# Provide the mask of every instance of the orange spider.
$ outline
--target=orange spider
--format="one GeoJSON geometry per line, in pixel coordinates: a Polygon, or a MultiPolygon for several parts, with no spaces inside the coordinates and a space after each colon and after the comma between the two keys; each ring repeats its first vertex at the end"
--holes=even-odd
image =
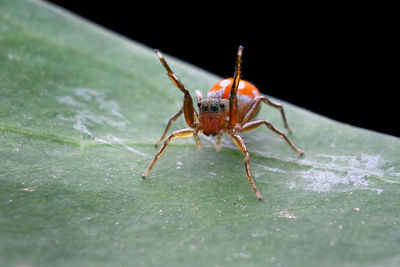
{"type": "Polygon", "coordinates": [[[200,91],[196,91],[197,105],[200,109],[198,114],[194,108],[192,98],[188,90],[180,81],[170,68],[159,50],[155,50],[156,53],[167,72],[170,79],[184,94],[184,100],[183,107],[174,116],[170,118],[161,138],[157,141],[156,146],[163,140],[171,124],[183,113],[187,124],[189,128],[179,130],[175,131],[166,138],[162,146],[155,156],[147,170],[143,173],[142,178],[147,176],[172,139],[177,138],[181,138],[194,137],[199,152],[203,149],[198,134],[202,133],[208,136],[210,135],[217,136],[216,149],[219,152],[221,144],[221,138],[224,133],[230,135],[236,146],[241,150],[244,155],[244,161],[247,177],[258,199],[262,200],[262,196],[255,186],[250,167],[250,159],[248,149],[244,141],[237,133],[244,132],[253,130],[262,125],[266,126],[275,133],[286,141],[294,151],[301,155],[304,153],[301,150],[295,147],[285,134],[276,128],[270,123],[264,120],[253,120],[260,108],[261,101],[279,110],[281,114],[285,127],[291,134],[291,130],[288,125],[283,107],[281,104],[271,101],[266,97],[261,95],[257,88],[249,82],[240,79],[241,73],[241,60],[243,48],[244,47],[240,46],[237,55],[237,62],[233,78],[224,79],[213,86],[207,94],[207,98],[203,98],[200,91]]]}

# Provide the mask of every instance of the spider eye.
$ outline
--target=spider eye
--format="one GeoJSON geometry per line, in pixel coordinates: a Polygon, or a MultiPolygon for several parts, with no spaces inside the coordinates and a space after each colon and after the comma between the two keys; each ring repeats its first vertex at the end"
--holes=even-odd
{"type": "Polygon", "coordinates": [[[200,107],[201,105],[201,103],[197,103],[197,106],[200,107]]]}
{"type": "Polygon", "coordinates": [[[215,112],[218,111],[218,107],[219,109],[218,104],[213,103],[213,104],[210,105],[210,107],[211,111],[215,112]]]}
{"type": "Polygon", "coordinates": [[[206,103],[205,102],[202,106],[202,111],[207,112],[209,108],[209,105],[206,103]]]}
{"type": "Polygon", "coordinates": [[[223,110],[225,106],[223,103],[220,103],[219,106],[221,110],[223,110]]]}

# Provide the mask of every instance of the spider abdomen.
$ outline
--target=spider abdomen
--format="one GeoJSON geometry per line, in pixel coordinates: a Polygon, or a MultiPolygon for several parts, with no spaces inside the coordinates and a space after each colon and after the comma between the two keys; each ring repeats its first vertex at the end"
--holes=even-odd
{"type": "MultiPolygon", "coordinates": [[[[247,81],[241,79],[238,86],[237,95],[238,111],[237,109],[238,117],[238,121],[241,122],[245,114],[252,102],[254,98],[261,95],[258,89],[251,83],[247,81]]],[[[207,98],[219,98],[228,99],[230,94],[231,89],[233,80],[233,78],[228,78],[222,80],[217,83],[211,88],[207,94],[207,98]]]]}

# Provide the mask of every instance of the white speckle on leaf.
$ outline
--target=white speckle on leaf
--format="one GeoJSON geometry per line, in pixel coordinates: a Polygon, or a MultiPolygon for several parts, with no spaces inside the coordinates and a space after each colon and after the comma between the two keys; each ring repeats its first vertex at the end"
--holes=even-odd
{"type": "Polygon", "coordinates": [[[248,259],[251,258],[251,254],[243,252],[237,252],[239,253],[235,253],[232,255],[236,258],[248,259]]]}
{"type": "Polygon", "coordinates": [[[295,188],[296,186],[296,182],[290,182],[289,184],[288,182],[289,188],[289,190],[291,190],[295,188]]]}
{"type": "Polygon", "coordinates": [[[24,188],[23,187],[22,191],[27,192],[35,192],[35,189],[28,187],[24,188]]]}
{"type": "Polygon", "coordinates": [[[19,56],[14,54],[8,53],[7,56],[8,59],[11,60],[20,60],[20,57],[19,56]]]}
{"type": "Polygon", "coordinates": [[[83,111],[78,111],[76,115],[73,117],[65,117],[59,114],[57,116],[58,119],[66,121],[70,121],[74,122],[73,128],[79,131],[92,137],[94,137],[94,134],[87,127],[92,126],[96,124],[107,124],[113,127],[117,128],[121,130],[125,128],[125,126],[126,126],[124,122],[115,121],[107,117],[95,114],[90,111],[86,110],[81,110],[83,111]]]}
{"type": "Polygon", "coordinates": [[[82,103],[74,99],[73,97],[69,96],[60,96],[55,99],[60,103],[66,104],[75,107],[82,107],[86,106],[82,103]]]}
{"type": "Polygon", "coordinates": [[[176,163],[176,169],[180,169],[182,165],[182,163],[183,162],[179,161],[177,162],[176,163]]]}
{"type": "Polygon", "coordinates": [[[119,110],[119,105],[113,100],[106,100],[106,96],[104,93],[98,92],[92,89],[88,88],[75,88],[75,95],[87,101],[89,101],[93,100],[98,104],[100,108],[106,110],[110,113],[118,117],[123,117],[119,110]]]}
{"type": "Polygon", "coordinates": [[[125,144],[122,140],[115,136],[110,134],[109,133],[106,137],[106,140],[111,141],[111,143],[116,143],[121,145],[127,150],[134,153],[145,157],[150,157],[147,154],[143,153],[138,150],[131,147],[125,144]]]}
{"type": "Polygon", "coordinates": [[[253,165],[263,169],[264,170],[270,172],[283,173],[287,173],[287,171],[277,168],[275,168],[259,164],[255,163],[253,163],[253,165]]]}
{"type": "Polygon", "coordinates": [[[238,194],[237,197],[238,200],[241,201],[245,198],[244,197],[242,194],[238,194]]]}
{"type": "MultiPolygon", "coordinates": [[[[378,194],[382,193],[382,189],[372,187],[372,183],[367,178],[371,176],[377,177],[381,177],[385,175],[385,171],[382,168],[382,158],[378,155],[372,155],[362,154],[358,156],[338,155],[330,155],[322,154],[318,157],[325,159],[323,163],[306,159],[299,161],[302,165],[311,166],[311,168],[305,171],[294,171],[302,178],[309,183],[300,185],[303,189],[318,192],[328,192],[332,190],[334,186],[351,186],[350,190],[357,189],[369,190],[374,191],[378,194]]],[[[347,191],[349,187],[342,188],[341,191],[347,191]]],[[[295,185],[294,184],[290,184],[291,189],[293,189],[295,185]]]]}
{"type": "Polygon", "coordinates": [[[285,209],[279,212],[279,217],[284,218],[291,219],[295,219],[298,218],[294,215],[289,213],[288,210],[285,209]]]}
{"type": "Polygon", "coordinates": [[[266,234],[267,233],[251,233],[251,236],[254,238],[264,237],[266,234]]]}
{"type": "Polygon", "coordinates": [[[119,138],[112,134],[100,137],[92,132],[91,128],[96,128],[97,126],[105,124],[119,130],[125,130],[126,126],[126,122],[108,116],[100,115],[93,111],[88,110],[90,106],[89,103],[93,101],[97,104],[98,108],[108,111],[112,115],[122,118],[123,116],[119,111],[119,106],[117,102],[113,100],[106,100],[106,95],[89,88],[75,88],[74,90],[75,96],[59,96],[56,98],[57,102],[68,105],[75,108],[76,112],[75,116],[68,117],[58,114],[57,118],[64,121],[69,121],[73,122],[73,128],[82,133],[93,138],[97,142],[104,144],[119,144],[125,149],[136,154],[146,157],[150,157],[146,154],[141,152],[140,151],[129,146],[119,138]]]}

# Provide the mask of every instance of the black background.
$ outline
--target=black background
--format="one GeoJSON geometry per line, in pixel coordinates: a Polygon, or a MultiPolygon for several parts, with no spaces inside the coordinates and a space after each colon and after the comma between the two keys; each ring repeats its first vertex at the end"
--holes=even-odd
{"type": "Polygon", "coordinates": [[[164,2],[160,4],[155,2],[143,3],[139,6],[135,2],[119,1],[106,2],[54,0],[52,2],[122,35],[142,43],[152,48],[158,48],[167,54],[177,57],[223,77],[232,76],[238,45],[244,45],[242,69],[243,78],[255,84],[262,92],[339,121],[393,135],[400,136],[397,89],[399,89],[398,76],[398,31],[395,21],[394,7],[369,6],[365,4],[358,6],[323,6],[315,4],[296,6],[292,4],[279,7],[251,5],[242,2],[218,6],[214,3],[187,1],[180,5],[175,2],[164,2]]]}

